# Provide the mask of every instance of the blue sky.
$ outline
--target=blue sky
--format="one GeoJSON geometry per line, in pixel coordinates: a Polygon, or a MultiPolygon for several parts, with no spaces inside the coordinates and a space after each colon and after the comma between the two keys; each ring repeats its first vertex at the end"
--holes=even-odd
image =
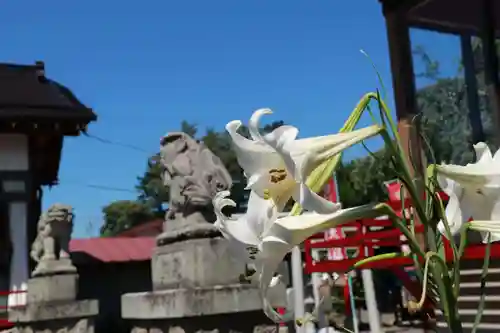
{"type": "MultiPolygon", "coordinates": [[[[222,129],[227,121],[234,119],[247,120],[255,108],[270,107],[276,112],[269,120],[281,119],[300,128],[302,137],[336,132],[361,96],[379,86],[370,63],[358,50],[363,49],[368,52],[380,71],[388,88],[391,84],[385,26],[378,0],[357,0],[345,1],[323,0],[312,1],[298,0],[280,1],[258,0],[172,1],[168,0],[124,1],[119,2],[91,0],[74,2],[58,0],[44,1],[11,0],[3,2],[0,14],[0,62],[32,63],[36,60],[45,60],[47,76],[69,86],[78,97],[98,114],[99,120],[88,128],[90,133],[106,139],[140,147],[144,152],[106,144],[84,137],[66,139],[60,171],[61,185],[45,192],[44,207],[57,201],[73,204],[77,212],[76,237],[95,236],[101,223],[101,207],[112,201],[135,198],[133,191],[137,176],[145,170],[148,153],[157,151],[160,136],[169,131],[177,130],[182,119],[199,124],[200,128],[211,127],[222,129]],[[97,189],[87,185],[99,185],[125,189],[132,192],[97,189]]],[[[456,74],[459,41],[449,36],[418,31],[412,34],[414,44],[424,45],[432,57],[440,61],[445,75],[456,74]]],[[[388,99],[392,101],[392,94],[389,88],[388,99]]]]}

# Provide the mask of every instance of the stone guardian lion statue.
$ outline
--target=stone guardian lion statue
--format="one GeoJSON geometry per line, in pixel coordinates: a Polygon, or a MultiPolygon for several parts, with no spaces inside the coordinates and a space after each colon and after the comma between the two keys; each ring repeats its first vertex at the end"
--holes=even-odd
{"type": "Polygon", "coordinates": [[[37,235],[32,245],[30,255],[33,260],[38,264],[33,272],[33,276],[54,272],[67,271],[72,271],[76,270],[71,263],[69,252],[69,244],[73,227],[73,222],[74,216],[72,206],[61,204],[53,204],[46,212],[42,214],[38,222],[37,229],[37,235]]]}
{"type": "Polygon", "coordinates": [[[176,219],[183,218],[197,211],[209,211],[212,204],[212,200],[216,193],[223,190],[229,190],[232,185],[232,179],[219,157],[215,155],[202,143],[198,142],[185,133],[181,132],[174,132],[168,134],[162,138],[160,152],[160,162],[164,169],[162,177],[164,185],[168,187],[170,195],[169,208],[166,218],[166,221],[176,219]]]}

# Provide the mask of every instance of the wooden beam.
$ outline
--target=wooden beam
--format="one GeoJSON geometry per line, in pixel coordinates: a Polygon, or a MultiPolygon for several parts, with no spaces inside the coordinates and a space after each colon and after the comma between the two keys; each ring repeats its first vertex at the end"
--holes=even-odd
{"type": "Polygon", "coordinates": [[[417,8],[422,5],[423,5],[431,0],[379,0],[383,6],[383,10],[384,16],[388,13],[396,11],[403,11],[408,12],[413,9],[417,8]]]}
{"type": "Polygon", "coordinates": [[[409,28],[406,18],[407,11],[396,10],[391,12],[386,12],[386,23],[392,76],[394,95],[399,132],[404,146],[409,157],[417,172],[423,170],[423,163],[421,151],[421,144],[417,124],[413,121],[418,112],[416,97],[415,75],[414,74],[412,50],[409,28]]]}
{"type": "Polygon", "coordinates": [[[394,95],[396,106],[396,111],[398,118],[405,118],[409,115],[414,115],[417,113],[415,79],[413,67],[413,60],[411,42],[409,28],[406,18],[407,12],[399,10],[386,13],[386,25],[389,48],[389,52],[393,83],[394,95]]]}
{"type": "MultiPolygon", "coordinates": [[[[422,152],[422,143],[419,134],[419,126],[413,121],[418,112],[416,97],[415,75],[414,74],[412,50],[409,26],[407,20],[407,16],[408,12],[404,9],[388,10],[384,10],[389,48],[389,52],[391,67],[396,113],[398,121],[398,131],[408,160],[413,167],[412,174],[418,179],[417,184],[421,185],[422,175],[425,169],[424,159],[422,152]]],[[[424,250],[426,247],[423,235],[418,235],[418,240],[424,250]]]]}
{"type": "Polygon", "coordinates": [[[500,81],[498,73],[499,73],[499,61],[496,51],[494,21],[495,5],[492,0],[475,0],[477,1],[481,1],[482,9],[482,25],[481,34],[485,73],[484,77],[489,103],[492,113],[493,122],[494,140],[497,146],[500,147],[500,81]]]}
{"type": "Polygon", "coordinates": [[[465,81],[469,119],[472,132],[472,143],[485,142],[485,137],[481,117],[479,101],[476,72],[474,56],[471,41],[471,35],[460,35],[462,60],[464,68],[464,75],[465,81]]]}

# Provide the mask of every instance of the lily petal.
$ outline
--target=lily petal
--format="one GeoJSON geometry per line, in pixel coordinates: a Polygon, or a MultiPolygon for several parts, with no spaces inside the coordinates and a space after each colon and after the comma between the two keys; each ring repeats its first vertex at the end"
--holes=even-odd
{"type": "Polygon", "coordinates": [[[226,206],[233,206],[236,204],[230,199],[226,198],[229,194],[228,190],[217,193],[213,201],[214,209],[217,219],[214,224],[228,241],[229,248],[233,257],[241,262],[248,263],[255,262],[258,250],[258,246],[260,242],[259,235],[256,231],[259,223],[262,223],[261,219],[266,221],[267,217],[259,215],[263,213],[268,214],[268,210],[261,206],[255,208],[264,208],[264,210],[254,210],[250,215],[246,214],[238,219],[234,220],[227,218],[222,212],[222,208],[226,206]]]}
{"type": "MultiPolygon", "coordinates": [[[[468,203],[460,200],[463,195],[463,190],[458,183],[452,180],[448,180],[447,182],[448,186],[444,188],[445,193],[449,196],[449,200],[445,210],[445,214],[447,222],[449,226],[452,236],[458,234],[463,224],[467,222],[470,217],[470,212],[464,212],[462,211],[464,204],[468,203]]],[[[448,238],[448,234],[446,232],[445,221],[440,221],[438,224],[438,229],[441,233],[443,235],[448,238]]]]}
{"type": "MultiPolygon", "coordinates": [[[[492,226],[490,242],[495,242],[500,241],[500,201],[498,200],[497,199],[493,206],[491,213],[491,222],[492,226]]],[[[486,243],[488,239],[488,234],[486,233],[482,234],[483,238],[483,242],[486,243]]]]}
{"type": "Polygon", "coordinates": [[[262,108],[255,111],[252,115],[250,119],[248,127],[250,134],[251,137],[256,141],[262,141],[262,136],[260,133],[259,124],[260,126],[260,118],[264,115],[268,115],[273,113],[271,109],[266,108],[262,108]]]}
{"type": "MultiPolygon", "coordinates": [[[[272,148],[266,145],[264,141],[250,140],[238,133],[239,129],[242,125],[241,121],[236,120],[230,122],[226,125],[226,129],[230,136],[233,142],[233,148],[235,151],[240,165],[246,167],[243,169],[250,169],[245,171],[251,174],[259,169],[254,170],[250,167],[262,165],[262,162],[270,162],[267,158],[274,152],[272,148]]],[[[278,157],[274,160],[280,161],[278,157]]]]}
{"type": "Polygon", "coordinates": [[[351,146],[379,133],[381,128],[377,125],[365,128],[338,134],[296,140],[297,133],[291,130],[281,133],[281,136],[273,135],[267,135],[263,137],[266,143],[276,151],[280,155],[284,162],[288,171],[292,174],[296,181],[301,181],[307,177],[310,172],[321,163],[330,158],[340,153],[351,146]]]}
{"type": "Polygon", "coordinates": [[[474,147],[476,154],[476,163],[470,163],[464,166],[458,165],[448,165],[444,164],[436,166],[437,172],[460,183],[464,186],[473,187],[483,186],[487,184],[493,184],[500,185],[500,155],[498,150],[493,157],[490,150],[486,143],[481,142],[474,145],[474,147]]]}
{"type": "Polygon", "coordinates": [[[245,218],[246,222],[252,230],[254,234],[260,237],[265,231],[269,229],[272,224],[277,219],[278,211],[275,203],[271,200],[267,200],[260,197],[255,192],[251,191],[249,196],[247,212],[246,211],[245,218]]]}
{"type": "Polygon", "coordinates": [[[492,176],[497,176],[492,171],[485,168],[480,168],[475,165],[471,164],[466,166],[454,165],[440,165],[436,166],[436,171],[441,174],[445,176],[462,184],[468,184],[472,186],[482,186],[488,183],[488,178],[492,176]]]}
{"type": "Polygon", "coordinates": [[[259,247],[260,251],[260,256],[259,264],[262,265],[260,272],[260,287],[263,299],[264,310],[267,316],[273,321],[278,322],[283,318],[272,308],[267,296],[270,283],[281,262],[286,254],[293,248],[315,234],[326,229],[366,216],[370,213],[375,214],[374,205],[366,205],[358,207],[342,210],[336,212],[331,214],[323,214],[311,213],[306,215],[290,216],[278,219],[265,234],[259,247]]]}
{"type": "Polygon", "coordinates": [[[222,209],[227,206],[235,208],[236,204],[232,199],[226,198],[231,195],[229,191],[219,191],[215,196],[212,201],[214,208],[214,212],[217,218],[215,222],[214,221],[214,226],[218,228],[226,238],[226,232],[224,222],[227,218],[222,212],[222,209]]]}
{"type": "MultiPolygon", "coordinates": [[[[247,187],[255,191],[263,198],[265,190],[273,189],[276,192],[281,192],[294,184],[289,177],[285,177],[282,182],[272,183],[270,180],[271,177],[270,170],[281,170],[285,171],[285,166],[282,158],[276,153],[274,149],[265,143],[255,127],[251,135],[259,140],[249,140],[237,132],[242,125],[240,121],[232,121],[226,125],[226,129],[231,137],[233,146],[239,165],[243,168],[244,172],[248,179],[247,187]]],[[[274,133],[291,131],[290,127],[276,129],[274,133]]],[[[257,122],[257,120],[253,119],[252,122],[257,122]]],[[[254,123],[253,127],[257,126],[254,123]]]]}
{"type": "Polygon", "coordinates": [[[480,164],[486,163],[490,163],[493,161],[493,157],[491,152],[487,144],[483,142],[480,142],[473,145],[474,151],[475,149],[477,163],[482,163],[480,164]]]}
{"type": "Polygon", "coordinates": [[[308,186],[303,183],[296,185],[295,191],[293,195],[294,200],[298,203],[303,207],[309,211],[314,212],[321,214],[326,214],[335,212],[341,209],[341,204],[327,200],[311,190],[308,186]]]}
{"type": "Polygon", "coordinates": [[[269,236],[273,236],[283,240],[294,246],[301,243],[310,237],[326,229],[331,228],[344,223],[361,218],[366,218],[366,214],[370,214],[378,216],[375,210],[376,205],[370,204],[357,207],[344,209],[328,214],[311,213],[300,215],[283,217],[278,219],[264,235],[264,239],[269,236]]]}
{"type": "Polygon", "coordinates": [[[267,317],[275,322],[282,322],[283,318],[279,313],[275,311],[272,302],[270,288],[274,275],[284,257],[291,249],[290,244],[278,238],[272,236],[268,236],[263,241],[260,247],[261,255],[259,263],[260,267],[259,284],[260,291],[263,303],[263,310],[267,317]]]}
{"type": "Polygon", "coordinates": [[[471,221],[470,229],[473,230],[481,232],[483,235],[483,243],[487,243],[488,238],[488,234],[491,233],[491,242],[496,242],[500,240],[500,220],[490,221],[491,220],[485,221],[478,220],[480,221],[478,221],[474,220],[476,221],[471,221]]]}
{"type": "MultiPolygon", "coordinates": [[[[472,217],[470,228],[481,232],[484,241],[486,242],[490,231],[492,235],[492,241],[500,241],[500,227],[497,226],[500,219],[500,150],[493,155],[486,143],[481,142],[474,145],[474,149],[476,154],[476,162],[468,164],[464,166],[456,165],[440,165],[436,167],[441,188],[449,195],[450,199],[446,208],[446,216],[452,233],[457,233],[462,225],[472,217]]],[[[444,223],[442,220],[438,225],[438,229],[444,234],[444,223]]]]}
{"type": "Polygon", "coordinates": [[[299,179],[304,179],[315,169],[322,163],[341,153],[344,150],[368,138],[375,136],[381,131],[381,127],[377,125],[373,125],[368,127],[350,132],[335,134],[336,138],[331,138],[331,141],[327,144],[325,148],[321,150],[311,147],[304,151],[307,151],[307,155],[304,159],[304,163],[300,167],[299,173],[300,173],[299,179]]]}

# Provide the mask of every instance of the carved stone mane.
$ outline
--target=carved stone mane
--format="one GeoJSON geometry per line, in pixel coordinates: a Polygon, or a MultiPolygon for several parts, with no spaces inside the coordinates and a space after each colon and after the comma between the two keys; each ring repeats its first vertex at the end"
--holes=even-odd
{"type": "Polygon", "coordinates": [[[164,168],[163,179],[165,186],[169,187],[170,197],[168,219],[177,219],[191,214],[195,212],[205,211],[211,207],[212,199],[218,191],[230,189],[232,185],[232,180],[228,172],[219,158],[215,155],[202,143],[196,141],[185,133],[181,132],[168,133],[161,141],[160,158],[161,163],[164,168]]]}

